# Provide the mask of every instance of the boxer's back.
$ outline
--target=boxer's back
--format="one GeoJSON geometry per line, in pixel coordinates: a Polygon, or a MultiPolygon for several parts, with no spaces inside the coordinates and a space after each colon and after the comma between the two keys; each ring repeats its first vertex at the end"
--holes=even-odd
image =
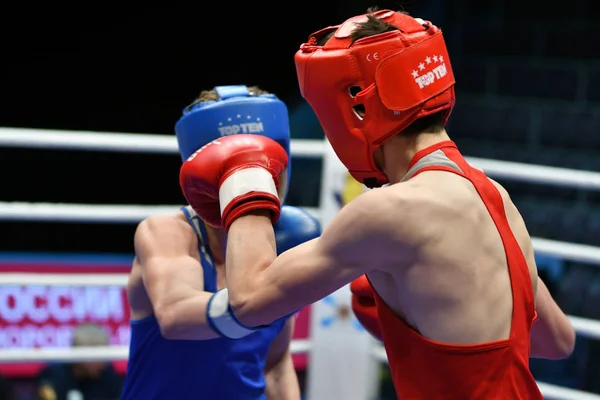
{"type": "MultiPolygon", "coordinates": [[[[416,203],[409,223],[403,216],[389,222],[405,227],[415,226],[412,236],[423,242],[418,254],[411,257],[410,264],[390,273],[376,271],[369,274],[369,278],[386,303],[424,336],[440,342],[459,344],[473,344],[508,338],[513,305],[505,251],[499,233],[485,206],[471,182],[455,174],[439,171],[431,171],[418,175],[414,180],[386,189],[392,198],[396,191],[413,191],[416,203]]],[[[531,278],[537,284],[537,273],[530,238],[521,217],[505,190],[496,184],[502,194],[509,224],[526,258],[531,278]]]]}
{"type": "Polygon", "coordinates": [[[405,391],[414,388],[423,396],[428,389],[434,394],[444,390],[448,399],[495,398],[523,398],[537,399],[537,387],[528,369],[529,333],[534,315],[534,297],[537,273],[530,239],[522,219],[505,190],[468,165],[452,144],[449,149],[438,150],[441,161],[430,160],[407,181],[382,189],[378,195],[386,207],[404,211],[388,215],[388,223],[397,234],[395,257],[380,271],[370,272],[368,276],[377,294],[376,298],[384,339],[398,394],[408,398],[415,393],[405,391]],[[493,388],[487,386],[490,381],[499,382],[493,388]],[[489,397],[493,391],[497,397],[489,397]]]}

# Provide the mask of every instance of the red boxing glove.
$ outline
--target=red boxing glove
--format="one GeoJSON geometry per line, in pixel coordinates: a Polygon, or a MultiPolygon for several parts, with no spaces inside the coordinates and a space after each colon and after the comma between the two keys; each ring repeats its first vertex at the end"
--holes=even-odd
{"type": "Polygon", "coordinates": [[[280,185],[280,179],[287,167],[288,159],[286,151],[276,142],[264,136],[245,134],[236,134],[215,140],[199,149],[183,163],[180,172],[180,185],[186,199],[201,219],[211,226],[228,228],[235,219],[254,210],[269,210],[272,214],[273,223],[278,219],[280,212],[280,202],[278,190],[280,185]]]}
{"type": "Polygon", "coordinates": [[[354,313],[358,320],[368,332],[378,340],[383,341],[382,333],[375,301],[373,290],[365,274],[355,280],[350,285],[350,289],[352,293],[352,308],[354,313]]]}

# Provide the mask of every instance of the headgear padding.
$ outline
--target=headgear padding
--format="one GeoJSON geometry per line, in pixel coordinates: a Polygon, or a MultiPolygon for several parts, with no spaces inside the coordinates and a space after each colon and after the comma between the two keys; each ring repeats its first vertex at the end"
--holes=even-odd
{"type": "Polygon", "coordinates": [[[296,54],[295,59],[301,94],[314,110],[333,149],[355,179],[372,188],[388,183],[387,177],[375,164],[373,155],[376,149],[388,139],[397,134],[419,118],[445,110],[446,123],[455,103],[454,85],[455,81],[448,54],[441,30],[429,22],[413,18],[407,15],[389,10],[376,11],[373,16],[399,29],[397,30],[363,38],[352,43],[351,34],[357,27],[357,23],[367,22],[367,14],[348,19],[343,25],[326,28],[312,35],[296,54]],[[324,46],[316,45],[318,39],[331,32],[335,32],[324,46]],[[356,105],[364,109],[364,115],[357,111],[356,105]]]}
{"type": "MultiPolygon", "coordinates": [[[[175,130],[181,157],[183,162],[203,146],[223,136],[237,134],[254,134],[269,137],[280,144],[290,157],[290,134],[288,113],[286,105],[273,94],[252,94],[247,86],[219,86],[214,88],[219,98],[215,101],[207,101],[194,103],[184,109],[183,115],[175,125],[175,130]]],[[[291,166],[287,165],[288,183],[291,173],[291,166]]]]}

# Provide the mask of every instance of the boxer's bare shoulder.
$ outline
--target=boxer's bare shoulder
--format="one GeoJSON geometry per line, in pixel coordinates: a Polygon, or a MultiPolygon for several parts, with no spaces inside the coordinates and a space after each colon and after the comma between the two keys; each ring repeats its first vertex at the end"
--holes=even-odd
{"type": "Polygon", "coordinates": [[[423,240],[420,229],[423,225],[423,219],[427,214],[427,205],[423,203],[427,196],[408,182],[368,191],[362,194],[346,205],[327,227],[322,236],[322,245],[327,247],[335,254],[338,261],[351,263],[367,263],[375,269],[384,269],[389,265],[394,265],[412,257],[412,250],[423,240]]]}
{"type": "Polygon", "coordinates": [[[156,247],[166,250],[172,248],[178,251],[183,247],[187,248],[191,251],[197,252],[197,237],[192,227],[186,220],[182,212],[172,215],[162,215],[150,216],[140,223],[137,228],[134,237],[134,241],[136,256],[139,257],[156,247]]]}
{"type": "Polygon", "coordinates": [[[128,281],[127,290],[131,311],[132,319],[141,319],[153,313],[153,308],[144,283],[144,270],[150,264],[147,259],[158,257],[179,257],[184,254],[197,258],[198,247],[196,234],[185,218],[181,211],[176,214],[151,216],[142,221],[138,226],[134,236],[135,256],[128,281]]]}
{"type": "MultiPolygon", "coordinates": [[[[409,181],[369,191],[359,196],[345,207],[326,229],[323,235],[324,243],[330,241],[331,248],[339,247],[338,256],[360,260],[360,254],[368,253],[369,263],[377,270],[395,272],[403,265],[410,266],[418,262],[416,255],[424,252],[445,254],[459,243],[481,243],[482,247],[494,245],[498,236],[497,230],[484,203],[471,183],[462,177],[440,171],[433,171],[420,175],[409,181]]],[[[523,220],[506,190],[494,182],[502,198],[507,218],[514,234],[530,266],[532,279],[536,277],[536,271],[531,241],[523,220]]]]}

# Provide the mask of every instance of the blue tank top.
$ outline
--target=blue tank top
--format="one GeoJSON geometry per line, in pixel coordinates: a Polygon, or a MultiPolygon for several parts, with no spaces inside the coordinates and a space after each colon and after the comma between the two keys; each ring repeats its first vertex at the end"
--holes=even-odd
{"type": "MultiPolygon", "coordinates": [[[[125,381],[121,396],[121,400],[185,400],[189,399],[224,400],[253,400],[266,399],[264,368],[267,354],[271,343],[280,332],[285,324],[286,319],[277,320],[270,326],[238,340],[223,338],[202,341],[180,340],[167,340],[162,337],[159,326],[154,315],[143,319],[131,321],[130,354],[125,381]]],[[[206,232],[203,224],[189,206],[182,209],[197,234],[204,279],[204,289],[209,292],[217,292],[216,272],[208,244],[206,232]]]]}

